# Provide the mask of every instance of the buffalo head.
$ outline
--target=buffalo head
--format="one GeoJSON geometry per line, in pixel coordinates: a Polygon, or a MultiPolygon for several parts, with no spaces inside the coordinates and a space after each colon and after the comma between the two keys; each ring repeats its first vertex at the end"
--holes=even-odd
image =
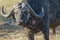
{"type": "Polygon", "coordinates": [[[45,12],[44,13],[44,9],[45,8],[41,7],[42,10],[39,14],[35,13],[35,12],[31,6],[27,3],[19,3],[15,5],[14,6],[10,11],[10,12],[6,14],[5,9],[4,11],[4,7],[2,7],[2,13],[1,14],[5,17],[9,18],[9,17],[13,16],[14,20],[19,23],[22,22],[26,23],[29,19],[30,15],[30,14],[36,18],[40,18],[44,16],[45,12]]]}

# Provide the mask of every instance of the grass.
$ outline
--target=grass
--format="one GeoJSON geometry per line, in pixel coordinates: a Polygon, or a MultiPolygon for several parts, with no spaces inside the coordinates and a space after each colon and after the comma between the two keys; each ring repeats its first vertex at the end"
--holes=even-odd
{"type": "Polygon", "coordinates": [[[9,12],[9,11],[13,6],[15,4],[21,0],[0,0],[0,7],[3,6],[4,6],[7,12],[9,12]]]}
{"type": "Polygon", "coordinates": [[[19,1],[20,0],[2,0],[1,2],[3,6],[10,7],[19,1]]]}

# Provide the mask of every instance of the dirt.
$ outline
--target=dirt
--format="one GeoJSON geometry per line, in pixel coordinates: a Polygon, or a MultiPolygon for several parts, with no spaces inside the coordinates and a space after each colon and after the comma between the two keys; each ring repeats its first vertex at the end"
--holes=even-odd
{"type": "MultiPolygon", "coordinates": [[[[27,29],[20,27],[22,26],[14,25],[9,25],[8,23],[6,24],[0,25],[0,40],[28,40],[28,34],[26,33],[28,33],[27,29]]],[[[52,32],[50,32],[50,38],[49,36],[50,40],[60,40],[60,34],[58,30],[56,31],[56,35],[52,34],[52,32]],[[57,34],[57,32],[58,32],[58,33],[57,34]]],[[[44,35],[42,33],[39,33],[35,34],[34,38],[36,39],[34,40],[44,40],[44,35]]],[[[50,29],[50,31],[51,31],[51,30],[50,29]]]]}

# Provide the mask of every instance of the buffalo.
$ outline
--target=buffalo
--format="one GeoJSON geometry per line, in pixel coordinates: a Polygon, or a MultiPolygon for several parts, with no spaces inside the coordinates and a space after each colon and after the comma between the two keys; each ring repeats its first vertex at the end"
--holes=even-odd
{"type": "Polygon", "coordinates": [[[13,19],[15,20],[16,24],[21,25],[24,27],[29,28],[31,33],[33,34],[30,34],[29,32],[29,36],[30,40],[34,40],[34,34],[38,32],[40,32],[40,29],[44,35],[45,40],[49,40],[49,28],[50,26],[53,30],[54,35],[55,33],[55,28],[59,25],[60,25],[59,21],[60,23],[59,19],[60,20],[59,16],[60,18],[59,14],[59,12],[60,14],[59,9],[56,9],[60,6],[54,7],[58,4],[55,4],[55,2],[50,0],[24,0],[26,1],[22,0],[22,1],[15,5],[7,15],[4,9],[4,7],[2,7],[2,13],[1,13],[3,16],[8,18],[12,16],[13,19]],[[52,1],[53,4],[51,4],[52,1]]]}

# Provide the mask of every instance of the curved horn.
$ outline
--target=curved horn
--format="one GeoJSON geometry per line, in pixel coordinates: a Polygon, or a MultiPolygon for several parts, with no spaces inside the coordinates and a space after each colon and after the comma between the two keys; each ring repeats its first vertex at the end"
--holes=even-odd
{"type": "Polygon", "coordinates": [[[18,3],[14,5],[12,9],[11,9],[9,13],[6,14],[6,13],[3,6],[2,7],[2,13],[1,14],[5,17],[11,17],[13,14],[15,9],[21,7],[21,3],[18,3]]]}
{"type": "Polygon", "coordinates": [[[9,13],[6,13],[3,6],[2,7],[2,13],[1,14],[5,17],[11,17],[12,13],[14,8],[13,7],[9,13]]]}
{"type": "Polygon", "coordinates": [[[39,18],[43,17],[45,14],[45,12],[42,6],[42,12],[40,14],[36,14],[29,4],[27,2],[28,7],[30,11],[30,15],[31,14],[36,17],[39,18]]]}

